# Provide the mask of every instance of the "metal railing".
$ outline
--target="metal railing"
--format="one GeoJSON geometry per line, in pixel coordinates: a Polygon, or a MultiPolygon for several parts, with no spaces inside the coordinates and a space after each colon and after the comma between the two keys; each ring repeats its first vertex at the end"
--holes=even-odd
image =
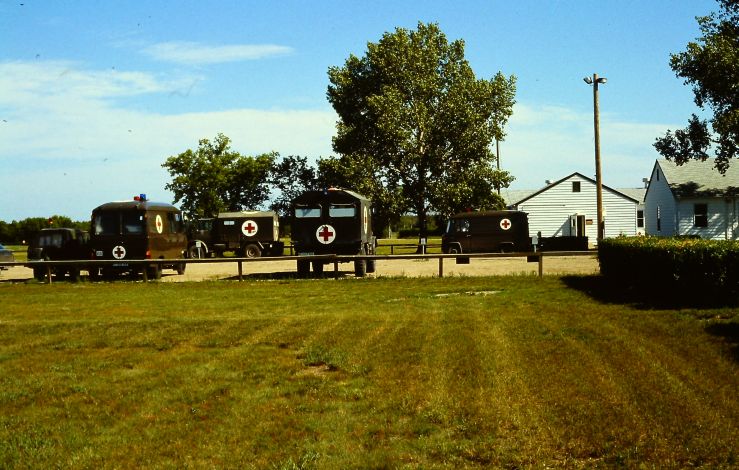
{"type": "Polygon", "coordinates": [[[147,268],[165,265],[216,263],[238,263],[238,280],[243,281],[243,263],[286,261],[318,261],[334,265],[334,279],[339,277],[339,264],[363,260],[438,260],[438,277],[444,277],[444,261],[453,259],[458,264],[467,264],[472,259],[517,258],[527,257],[527,261],[538,263],[538,276],[542,278],[544,270],[544,259],[552,257],[596,256],[597,252],[593,251],[562,251],[560,252],[481,253],[459,254],[415,254],[393,255],[332,255],[290,256],[247,258],[208,258],[116,260],[80,260],[48,261],[0,262],[0,267],[23,266],[34,270],[40,268],[44,270],[47,283],[51,283],[54,272],[59,268],[86,270],[109,267],[119,268],[125,265],[126,269],[140,270],[145,281],[147,278],[147,268]]]}

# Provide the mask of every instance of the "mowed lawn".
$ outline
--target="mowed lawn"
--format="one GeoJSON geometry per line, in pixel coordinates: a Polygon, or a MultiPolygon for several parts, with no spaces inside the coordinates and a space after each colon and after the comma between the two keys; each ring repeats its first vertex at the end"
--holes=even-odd
{"type": "Polygon", "coordinates": [[[731,467],[739,465],[739,360],[736,309],[668,309],[616,302],[587,293],[609,291],[598,277],[573,278],[513,276],[492,278],[296,280],[184,283],[107,283],[0,285],[0,468],[308,468],[615,467],[731,467]]]}

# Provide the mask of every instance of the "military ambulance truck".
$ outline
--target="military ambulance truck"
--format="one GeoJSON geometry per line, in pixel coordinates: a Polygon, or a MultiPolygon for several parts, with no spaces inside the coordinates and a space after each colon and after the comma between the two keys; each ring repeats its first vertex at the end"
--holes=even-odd
{"type": "Polygon", "coordinates": [[[442,252],[447,253],[470,253],[479,252],[483,253],[504,252],[527,252],[532,250],[532,243],[530,238],[527,213],[519,211],[482,211],[478,212],[467,212],[456,214],[448,219],[445,230],[442,236],[442,252]]]}
{"type": "MultiPolygon", "coordinates": [[[[96,260],[112,260],[117,262],[91,271],[92,278],[101,275],[107,277],[126,272],[137,275],[142,269],[142,264],[130,264],[128,260],[165,259],[182,259],[186,257],[188,242],[184,227],[181,211],[176,207],[170,204],[148,201],[143,193],[130,201],[105,203],[92,211],[91,244],[92,257],[96,260]]],[[[186,263],[173,263],[168,265],[152,264],[148,266],[147,273],[150,278],[160,279],[163,268],[175,269],[178,274],[184,274],[186,263]]]]}
{"type": "Polygon", "coordinates": [[[195,258],[213,256],[222,256],[225,251],[232,251],[239,257],[255,258],[262,256],[281,256],[284,251],[284,243],[279,240],[279,222],[278,215],[273,211],[243,211],[219,213],[216,218],[199,219],[192,224],[188,234],[190,240],[188,249],[190,257],[195,258]]]}
{"type": "MultiPolygon", "coordinates": [[[[292,214],[291,237],[295,252],[299,256],[330,254],[345,255],[362,255],[375,253],[376,240],[372,233],[371,214],[371,203],[367,198],[351,191],[333,188],[322,191],[307,191],[292,201],[292,214]]],[[[375,260],[356,260],[354,266],[356,276],[360,277],[375,271],[375,260]]],[[[299,276],[304,277],[310,272],[311,260],[297,260],[297,269],[299,276]]],[[[312,260],[313,271],[320,275],[326,262],[319,260],[312,260]]]]}
{"type": "MultiPolygon", "coordinates": [[[[72,228],[46,228],[36,233],[31,240],[27,252],[27,261],[52,261],[85,260],[90,259],[89,232],[72,228]]],[[[78,280],[80,275],[80,265],[75,265],[55,267],[52,273],[61,278],[68,274],[72,280],[78,280]]],[[[38,267],[33,267],[34,276],[41,281],[46,275],[46,268],[38,267]]]]}

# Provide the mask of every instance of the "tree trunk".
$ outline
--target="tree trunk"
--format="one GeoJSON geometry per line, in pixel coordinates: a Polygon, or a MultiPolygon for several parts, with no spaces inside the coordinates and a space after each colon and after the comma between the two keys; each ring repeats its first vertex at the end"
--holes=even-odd
{"type": "Polygon", "coordinates": [[[426,250],[427,236],[427,215],[425,207],[421,206],[417,212],[418,216],[419,232],[419,240],[416,254],[425,254],[426,250]]]}

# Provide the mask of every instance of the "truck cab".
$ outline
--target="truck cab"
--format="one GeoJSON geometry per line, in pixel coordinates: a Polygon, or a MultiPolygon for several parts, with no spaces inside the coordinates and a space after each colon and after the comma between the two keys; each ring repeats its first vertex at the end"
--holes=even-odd
{"type": "MultiPolygon", "coordinates": [[[[31,240],[27,252],[27,261],[53,261],[76,260],[88,260],[90,256],[90,237],[87,231],[71,228],[46,228],[36,233],[31,240]]],[[[71,279],[76,280],[80,277],[80,266],[61,266],[55,268],[53,272],[58,277],[63,277],[68,274],[71,279]]],[[[34,275],[40,281],[46,274],[46,268],[33,267],[34,275]]]]}
{"type": "MultiPolygon", "coordinates": [[[[93,260],[113,260],[117,262],[105,266],[98,272],[90,271],[93,278],[98,274],[110,276],[116,273],[127,272],[134,274],[141,270],[141,265],[129,263],[129,260],[164,259],[182,259],[186,257],[188,242],[181,211],[171,204],[148,201],[143,194],[129,201],[112,202],[101,205],[93,210],[91,221],[91,245],[93,260]]],[[[168,265],[154,264],[149,266],[148,273],[152,278],[159,279],[163,268],[175,269],[180,274],[184,274],[186,263],[173,263],[168,265]]]]}
{"type": "MultiPolygon", "coordinates": [[[[376,240],[372,232],[371,213],[371,201],[365,197],[352,191],[334,188],[321,191],[307,191],[293,200],[291,211],[292,215],[291,234],[293,246],[298,256],[329,254],[346,255],[363,255],[375,253],[376,240]]],[[[375,260],[355,260],[355,274],[359,277],[375,271],[375,260]]],[[[310,269],[310,260],[298,260],[297,265],[298,275],[306,276],[310,269]]],[[[322,273],[325,262],[320,260],[313,260],[313,270],[318,274],[322,273]]]]}
{"type": "Polygon", "coordinates": [[[447,253],[463,253],[524,252],[530,251],[532,246],[529,234],[528,218],[526,212],[516,211],[481,211],[479,212],[468,212],[456,214],[448,219],[442,239],[442,252],[447,253]]]}

